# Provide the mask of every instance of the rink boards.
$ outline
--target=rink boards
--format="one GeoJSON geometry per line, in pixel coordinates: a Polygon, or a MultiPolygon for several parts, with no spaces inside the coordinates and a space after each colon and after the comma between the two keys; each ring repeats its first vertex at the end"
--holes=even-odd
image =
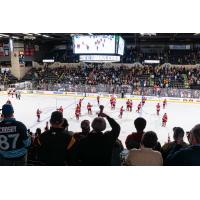
{"type": "MultiPolygon", "coordinates": [[[[85,97],[85,94],[83,93],[75,92],[71,92],[53,91],[49,91],[31,90],[21,90],[21,93],[27,95],[40,95],[59,96],[70,96],[76,98],[81,98],[85,97]]],[[[164,97],[148,96],[144,96],[147,98],[147,102],[159,102],[165,100],[163,99],[167,99],[167,102],[181,103],[200,104],[200,99],[186,98],[168,97],[164,97]]],[[[104,93],[86,93],[86,97],[89,98],[96,98],[98,95],[99,97],[107,99],[109,98],[114,95],[112,94],[104,93]]],[[[119,94],[113,94],[115,95],[113,96],[117,98],[117,100],[124,100],[129,99],[137,101],[141,100],[142,96],[134,95],[125,95],[125,98],[121,98],[121,95],[119,94]]],[[[1,90],[0,95],[7,95],[7,91],[2,91],[1,90]]]]}

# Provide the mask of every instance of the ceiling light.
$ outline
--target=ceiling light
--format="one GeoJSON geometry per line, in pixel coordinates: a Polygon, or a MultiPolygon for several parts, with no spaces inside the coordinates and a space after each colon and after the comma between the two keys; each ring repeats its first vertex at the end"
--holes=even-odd
{"type": "Polygon", "coordinates": [[[16,36],[12,36],[13,39],[20,39],[20,38],[16,36]]]}
{"type": "Polygon", "coordinates": [[[9,35],[4,34],[0,34],[0,36],[5,37],[9,37],[9,35]]]}
{"type": "Polygon", "coordinates": [[[32,36],[34,34],[26,33],[22,33],[26,35],[32,36]]]}
{"type": "Polygon", "coordinates": [[[46,35],[42,35],[43,37],[50,38],[50,36],[46,35]]]}

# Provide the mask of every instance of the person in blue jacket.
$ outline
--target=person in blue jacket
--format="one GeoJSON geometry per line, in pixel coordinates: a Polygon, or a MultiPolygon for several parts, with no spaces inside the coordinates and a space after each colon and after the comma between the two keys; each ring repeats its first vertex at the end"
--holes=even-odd
{"type": "Polygon", "coordinates": [[[0,165],[3,166],[13,166],[18,165],[18,166],[27,164],[27,148],[29,147],[31,143],[31,139],[27,131],[26,127],[22,122],[18,121],[14,118],[14,110],[11,104],[4,104],[2,107],[2,120],[0,123],[0,165]]]}

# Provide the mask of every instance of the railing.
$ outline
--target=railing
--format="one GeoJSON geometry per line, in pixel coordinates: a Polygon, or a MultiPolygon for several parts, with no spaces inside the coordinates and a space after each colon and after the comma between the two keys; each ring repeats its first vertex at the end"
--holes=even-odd
{"type": "Polygon", "coordinates": [[[60,91],[70,92],[87,93],[101,93],[116,94],[120,94],[123,92],[128,95],[135,95],[152,96],[169,97],[190,98],[200,98],[200,90],[194,89],[190,89],[168,88],[161,88],[157,89],[152,87],[139,87],[128,85],[106,85],[102,84],[96,85],[86,85],[78,84],[80,85],[64,84],[42,84],[38,85],[37,83],[25,82],[13,85],[9,85],[9,87],[11,87],[15,86],[16,89],[35,90],[39,90],[60,91]]]}

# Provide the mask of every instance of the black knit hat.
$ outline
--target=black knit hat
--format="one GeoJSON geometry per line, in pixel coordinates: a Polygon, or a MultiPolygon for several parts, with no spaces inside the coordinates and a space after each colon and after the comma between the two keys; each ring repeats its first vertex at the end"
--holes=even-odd
{"type": "Polygon", "coordinates": [[[54,111],[53,113],[52,111],[50,122],[52,124],[59,124],[63,122],[63,113],[59,111],[54,111]]]}

